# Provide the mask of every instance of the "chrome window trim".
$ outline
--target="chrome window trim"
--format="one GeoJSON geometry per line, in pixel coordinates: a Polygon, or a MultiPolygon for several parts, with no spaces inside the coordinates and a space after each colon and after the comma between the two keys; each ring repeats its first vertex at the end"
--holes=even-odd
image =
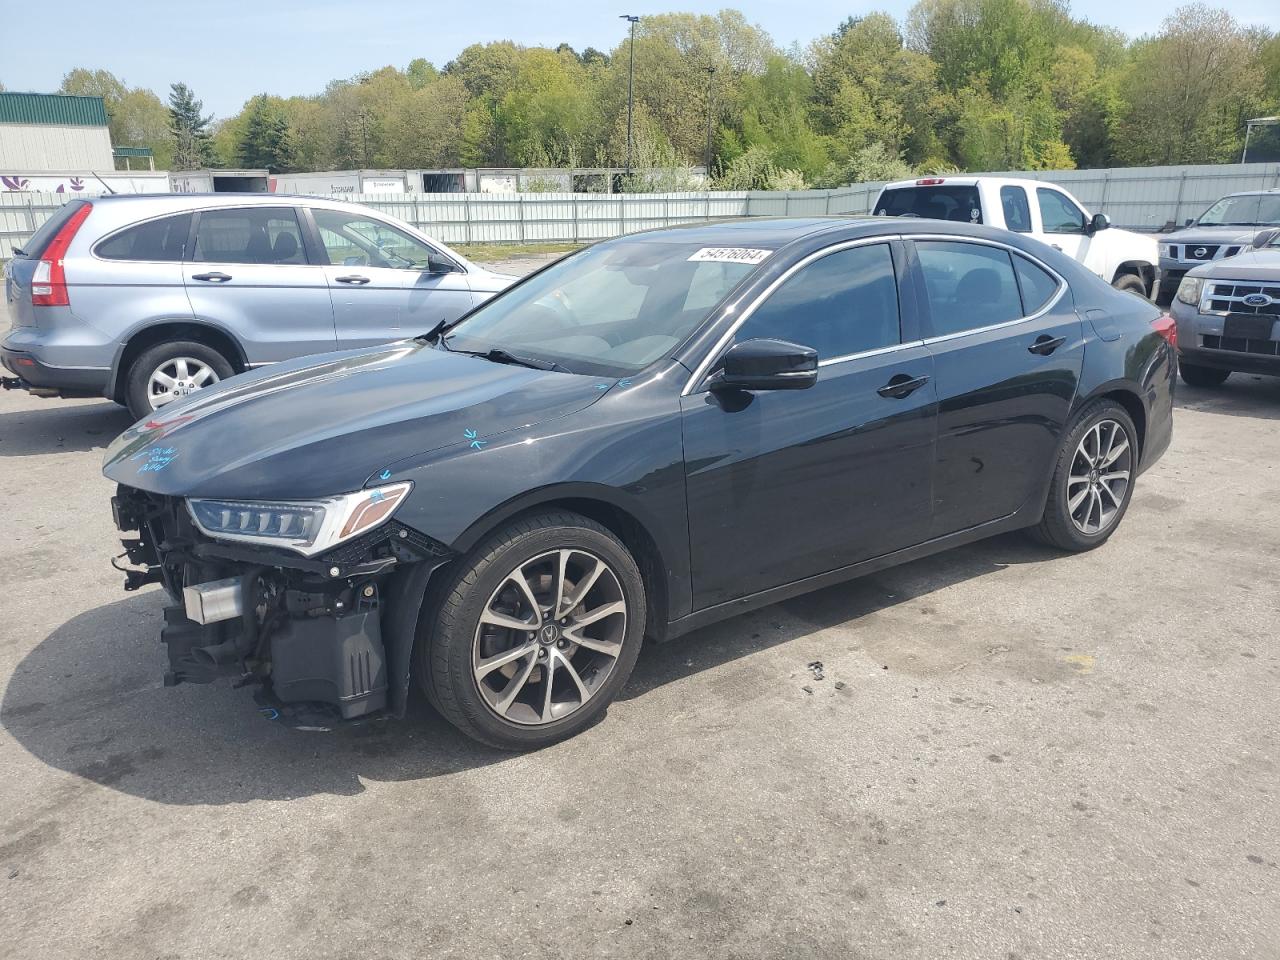
{"type": "MultiPolygon", "coordinates": [[[[764,289],[748,304],[696,367],[681,391],[680,396],[685,397],[704,390],[695,390],[695,386],[705,379],[711,366],[722,354],[739,328],[767,298],[800,269],[821,258],[847,249],[874,244],[887,244],[902,238],[895,234],[843,241],[810,253],[792,265],[764,289]]],[[[818,362],[820,367],[827,363],[834,363],[873,353],[890,351],[908,345],[900,343],[859,354],[853,354],[818,362]]]]}
{"type": "Polygon", "coordinates": [[[1065,294],[1068,288],[1068,283],[1058,272],[1034,256],[1008,244],[984,238],[960,237],[954,235],[932,234],[903,235],[903,240],[942,241],[979,244],[1004,249],[1012,255],[1020,255],[1047,272],[1058,282],[1058,288],[1040,309],[1031,314],[1006,321],[952,333],[925,338],[922,342],[926,345],[944,342],[976,334],[1008,327],[1038,319],[1052,310],[1065,294]]]}
{"type": "Polygon", "coordinates": [[[878,355],[891,353],[909,347],[919,347],[924,345],[925,341],[920,340],[902,342],[884,347],[840,356],[819,361],[818,366],[822,367],[878,355]]]}

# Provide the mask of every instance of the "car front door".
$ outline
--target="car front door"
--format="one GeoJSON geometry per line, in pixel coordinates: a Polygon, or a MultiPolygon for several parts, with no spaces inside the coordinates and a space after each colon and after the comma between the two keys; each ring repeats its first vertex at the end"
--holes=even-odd
{"type": "Polygon", "coordinates": [[[936,411],[930,354],[916,338],[914,310],[900,308],[898,277],[904,269],[901,245],[883,241],[832,248],[802,262],[747,315],[732,339],[776,338],[815,348],[819,355],[818,382],[809,389],[732,394],[709,392],[704,382],[695,383],[682,402],[694,609],[705,608],[910,546],[928,537],[936,411]]]}
{"type": "Polygon", "coordinates": [[[195,317],[225,329],[241,343],[250,366],[335,349],[333,312],[322,267],[308,262],[296,209],[289,207],[254,206],[239,208],[215,208],[196,212],[194,248],[183,266],[184,285],[195,317]]]}
{"type": "Polygon", "coordinates": [[[1067,254],[1100,276],[1104,273],[1105,257],[1097,238],[1089,232],[1090,217],[1069,197],[1059,190],[1039,186],[1036,190],[1036,212],[1039,222],[1039,229],[1034,235],[1040,240],[1067,254]]]}
{"type": "Polygon", "coordinates": [[[330,289],[339,346],[343,348],[378,344],[426,332],[442,320],[454,320],[472,307],[473,295],[463,268],[417,238],[382,221],[360,213],[318,207],[311,210],[325,260],[324,272],[330,289]],[[428,260],[453,268],[448,272],[433,272],[428,260]]]}
{"type": "Polygon", "coordinates": [[[933,481],[933,536],[942,536],[1010,516],[1043,491],[1077,390],[1084,354],[1082,327],[1064,282],[1034,261],[997,243],[919,238],[913,242],[913,267],[924,302],[925,342],[932,356],[939,405],[936,463],[933,481]]]}

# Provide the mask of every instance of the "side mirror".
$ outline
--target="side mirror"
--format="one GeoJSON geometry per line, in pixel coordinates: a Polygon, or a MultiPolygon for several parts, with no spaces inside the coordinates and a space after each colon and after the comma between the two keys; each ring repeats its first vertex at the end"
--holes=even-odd
{"type": "Polygon", "coordinates": [[[1255,235],[1251,245],[1253,249],[1259,249],[1267,246],[1280,239],[1280,229],[1271,229],[1262,231],[1255,235]]]}
{"type": "Polygon", "coordinates": [[[438,275],[451,273],[457,271],[457,267],[449,260],[440,255],[432,253],[428,255],[427,262],[427,273],[434,275],[438,275]]]}
{"type": "Polygon", "coordinates": [[[1184,226],[1188,227],[1194,224],[1195,221],[1194,218],[1187,218],[1184,222],[1184,226]]]}
{"type": "Polygon", "coordinates": [[[731,390],[756,391],[807,389],[817,382],[818,360],[817,351],[812,348],[784,341],[771,339],[751,339],[734,344],[724,355],[721,368],[711,378],[708,385],[712,391],[731,390]]]}
{"type": "Polygon", "coordinates": [[[1111,224],[1110,218],[1106,214],[1098,213],[1092,216],[1087,233],[1092,234],[1110,228],[1111,224]]]}

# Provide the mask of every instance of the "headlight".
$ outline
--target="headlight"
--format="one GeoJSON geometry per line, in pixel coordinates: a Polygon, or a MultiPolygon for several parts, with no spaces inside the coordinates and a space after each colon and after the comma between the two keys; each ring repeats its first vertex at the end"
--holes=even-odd
{"type": "Polygon", "coordinates": [[[1181,281],[1176,294],[1177,300],[1187,305],[1198,306],[1204,282],[1201,278],[1186,276],[1181,281]]]}
{"type": "Polygon", "coordinates": [[[1158,244],[1159,256],[1166,258],[1171,258],[1172,256],[1170,244],[1165,243],[1158,244]]]}
{"type": "Polygon", "coordinates": [[[216,539],[248,542],[283,547],[311,556],[376,527],[388,519],[412,490],[412,482],[403,482],[324,499],[290,502],[187,499],[188,510],[197,527],[205,534],[216,539]]]}

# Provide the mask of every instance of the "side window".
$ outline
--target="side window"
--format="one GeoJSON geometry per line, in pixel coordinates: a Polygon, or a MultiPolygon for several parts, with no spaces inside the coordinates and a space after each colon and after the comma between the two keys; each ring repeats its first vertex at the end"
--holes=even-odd
{"type": "Polygon", "coordinates": [[[1032,232],[1031,216],[1028,199],[1024,188],[1020,186],[1007,185],[1000,188],[1000,194],[1006,226],[1010,231],[1024,233],[1032,232]]]}
{"type": "Polygon", "coordinates": [[[305,264],[306,259],[296,213],[292,208],[213,209],[201,212],[198,225],[193,259],[199,262],[261,264],[305,264]]]}
{"type": "Polygon", "coordinates": [[[1058,288],[1058,281],[1045,270],[1022,256],[1014,255],[1013,260],[1021,292],[1023,307],[1023,315],[1029,316],[1042,309],[1058,288]]]}
{"type": "Polygon", "coordinates": [[[331,265],[376,267],[419,270],[427,268],[427,258],[437,252],[424,243],[378,220],[337,210],[313,208],[312,212],[328,261],[331,265]]]}
{"type": "Polygon", "coordinates": [[[813,262],[795,273],[761,304],[737,332],[736,339],[771,338],[786,340],[816,349],[821,361],[893,345],[901,341],[897,284],[889,245],[875,244],[838,251],[813,262]]]}
{"type": "Polygon", "coordinates": [[[96,255],[105,259],[135,261],[182,261],[190,229],[191,213],[184,213],[147,222],[125,229],[99,244],[95,250],[96,255]]]}
{"type": "Polygon", "coordinates": [[[1009,253],[1002,248],[956,241],[916,241],[916,250],[926,283],[932,336],[941,336],[958,333],[1020,318],[1023,314],[1017,283],[1009,253]]]}
{"type": "Polygon", "coordinates": [[[1044,232],[1063,234],[1083,234],[1085,230],[1085,217],[1082,211],[1066,197],[1057,191],[1043,188],[1037,188],[1037,196],[1044,232]]]}

